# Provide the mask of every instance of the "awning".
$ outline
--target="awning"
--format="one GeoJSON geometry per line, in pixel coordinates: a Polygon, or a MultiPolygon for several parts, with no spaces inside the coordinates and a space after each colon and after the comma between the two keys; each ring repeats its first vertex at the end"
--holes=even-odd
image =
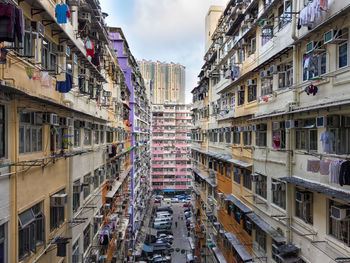
{"type": "Polygon", "coordinates": [[[112,190],[107,193],[105,197],[108,198],[113,198],[118,190],[122,183],[117,181],[115,181],[113,185],[112,190]]]}
{"type": "Polygon", "coordinates": [[[252,256],[244,246],[234,234],[235,233],[230,232],[226,232],[228,233],[225,233],[226,238],[227,238],[233,247],[239,255],[243,262],[247,262],[252,260],[252,256]]]}
{"type": "Polygon", "coordinates": [[[254,213],[250,213],[246,215],[249,219],[250,219],[263,231],[267,234],[275,241],[278,243],[282,243],[286,241],[286,238],[281,235],[278,231],[273,228],[261,218],[261,217],[254,213]]]}
{"type": "Polygon", "coordinates": [[[196,168],[192,168],[193,172],[194,172],[200,177],[213,187],[217,187],[217,184],[215,183],[209,178],[204,175],[196,168]]]}
{"type": "Polygon", "coordinates": [[[250,167],[253,165],[249,163],[248,163],[235,159],[233,159],[231,155],[225,154],[218,154],[205,151],[198,148],[192,147],[193,150],[198,152],[209,156],[216,159],[222,160],[229,163],[240,166],[246,168],[250,167]]]}
{"type": "Polygon", "coordinates": [[[309,181],[298,177],[284,177],[279,179],[285,181],[287,181],[286,182],[312,190],[316,192],[324,194],[337,199],[345,201],[350,204],[350,192],[349,192],[331,187],[331,186],[318,183],[309,181]]]}
{"type": "Polygon", "coordinates": [[[153,246],[149,246],[145,244],[144,245],[142,250],[148,253],[154,252],[153,251],[153,246]]]}
{"type": "Polygon", "coordinates": [[[232,202],[235,206],[239,208],[243,213],[248,213],[252,212],[252,210],[244,204],[233,195],[231,194],[226,194],[225,197],[226,197],[225,200],[228,201],[232,202]]]}
{"type": "Polygon", "coordinates": [[[218,262],[221,263],[227,263],[227,262],[221,251],[218,247],[212,247],[212,249],[218,262]]]}

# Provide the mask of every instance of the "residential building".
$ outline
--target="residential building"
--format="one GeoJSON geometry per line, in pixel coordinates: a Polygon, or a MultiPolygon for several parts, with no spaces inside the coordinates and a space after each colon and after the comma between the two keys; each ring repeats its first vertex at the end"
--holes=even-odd
{"type": "Polygon", "coordinates": [[[176,103],[178,104],[153,104],[152,108],[152,189],[156,192],[161,192],[173,195],[174,194],[184,194],[189,192],[191,184],[191,162],[189,158],[190,146],[190,128],[192,120],[191,113],[191,105],[176,103]]]}
{"type": "Polygon", "coordinates": [[[144,60],[138,61],[138,62],[141,73],[145,81],[151,81],[153,90],[152,103],[154,104],[181,103],[185,103],[185,67],[179,64],[172,63],[158,62],[160,61],[155,62],[144,60]]]}
{"type": "Polygon", "coordinates": [[[205,20],[205,53],[207,52],[212,43],[212,36],[217,26],[218,21],[222,14],[225,8],[224,6],[217,6],[211,5],[206,15],[205,20]]]}
{"type": "Polygon", "coordinates": [[[350,251],[347,226],[350,191],[347,180],[347,124],[349,101],[348,94],[345,90],[349,80],[348,67],[349,63],[348,46],[350,24],[343,21],[343,15],[350,10],[349,3],[334,1],[273,1],[254,0],[250,1],[229,1],[212,36],[213,42],[205,56],[205,62],[199,75],[198,86],[193,89],[192,160],[195,192],[197,197],[197,233],[197,256],[211,258],[217,262],[335,262],[341,258],[348,258],[350,251]],[[217,215],[211,208],[212,201],[207,198],[215,197],[218,208],[217,215]],[[313,10],[316,17],[304,15],[313,10]],[[342,173],[337,172],[334,167],[342,168],[342,173]]]}
{"type": "MultiPolygon", "coordinates": [[[[137,65],[130,52],[126,53],[113,46],[113,33],[109,34],[99,2],[94,0],[65,1],[69,8],[70,16],[55,18],[56,0],[26,1],[10,1],[2,6],[23,17],[24,33],[18,31],[14,39],[9,37],[2,43],[2,71],[0,75],[1,94],[0,105],[1,132],[0,155],[1,161],[0,262],[99,262],[102,258],[106,262],[124,258],[129,252],[131,236],[137,238],[136,227],[128,228],[142,221],[142,204],[147,201],[150,170],[149,140],[150,108],[143,82],[140,72],[126,72],[123,56],[133,62],[133,70],[137,65]],[[138,82],[130,87],[131,80],[138,82]],[[140,158],[140,151],[147,153],[140,158]],[[136,128],[143,129],[138,134],[136,128]],[[131,74],[137,74],[136,80],[131,74]]],[[[60,7],[65,5],[61,0],[60,7]]]]}
{"type": "Polygon", "coordinates": [[[129,247],[133,252],[140,233],[139,231],[145,214],[146,203],[151,194],[148,182],[150,178],[150,135],[151,107],[149,98],[151,93],[146,90],[146,86],[138,67],[137,63],[130,50],[126,39],[121,28],[109,28],[110,36],[118,56],[118,61],[125,74],[126,86],[130,93],[129,107],[130,111],[129,120],[126,124],[130,127],[131,137],[130,145],[131,161],[130,194],[129,198],[131,199],[129,209],[130,219],[128,233],[128,239],[130,240],[129,247]]]}

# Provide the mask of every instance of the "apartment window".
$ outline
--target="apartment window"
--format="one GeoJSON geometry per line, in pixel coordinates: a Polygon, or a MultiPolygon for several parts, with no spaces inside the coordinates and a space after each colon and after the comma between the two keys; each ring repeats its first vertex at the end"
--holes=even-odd
{"type": "Polygon", "coordinates": [[[229,179],[231,179],[231,166],[230,165],[226,165],[225,174],[225,176],[229,179]]]}
{"type": "MultiPolygon", "coordinates": [[[[6,135],[5,130],[5,107],[2,105],[0,105],[0,158],[4,157],[5,155],[5,144],[6,146],[5,133],[6,135]]],[[[0,262],[1,263],[1,260],[0,262]]]]}
{"type": "Polygon", "coordinates": [[[237,131],[236,130],[233,134],[233,143],[236,144],[240,144],[241,133],[237,131]]]}
{"type": "Polygon", "coordinates": [[[237,170],[235,171],[234,172],[234,181],[239,184],[241,183],[241,174],[240,170],[237,169],[237,168],[233,168],[237,170]]]}
{"type": "Polygon", "coordinates": [[[74,147],[79,147],[80,145],[80,134],[81,136],[80,129],[80,123],[79,121],[75,121],[74,124],[74,147]]]}
{"type": "Polygon", "coordinates": [[[90,194],[90,187],[91,175],[90,173],[86,175],[85,175],[83,179],[83,194],[85,200],[90,194]]]}
{"type": "Polygon", "coordinates": [[[214,138],[213,137],[215,143],[216,142],[218,141],[218,135],[216,131],[215,131],[213,136],[214,138]]]}
{"type": "Polygon", "coordinates": [[[269,42],[272,38],[274,33],[273,32],[273,28],[265,28],[263,29],[262,30],[262,45],[264,45],[269,42]]]}
{"type": "Polygon", "coordinates": [[[296,193],[295,194],[296,196],[295,200],[296,198],[295,205],[296,203],[295,214],[296,216],[304,221],[309,224],[313,224],[313,195],[311,192],[303,191],[300,189],[296,189],[296,193]]]}
{"type": "Polygon", "coordinates": [[[285,122],[273,122],[272,125],[272,147],[275,149],[285,149],[286,145],[285,126],[285,122]]]}
{"type": "Polygon", "coordinates": [[[306,120],[302,120],[297,122],[304,127],[301,129],[296,130],[296,149],[299,150],[313,151],[317,151],[318,147],[317,148],[318,140],[318,133],[316,128],[315,127],[315,119],[308,119],[306,120]]]}
{"type": "Polygon", "coordinates": [[[257,86],[255,85],[249,85],[248,88],[248,102],[249,102],[253,101],[257,99],[257,86]]]}
{"type": "Polygon", "coordinates": [[[55,143],[56,149],[54,150],[63,149],[65,147],[63,139],[64,137],[65,129],[61,127],[59,127],[55,128],[56,131],[54,135],[55,135],[55,143]]]}
{"type": "Polygon", "coordinates": [[[269,77],[264,77],[263,79],[262,77],[261,84],[261,96],[264,96],[272,94],[273,88],[273,79],[269,77]]]}
{"type": "Polygon", "coordinates": [[[39,246],[44,245],[45,241],[45,217],[42,211],[42,203],[40,202],[29,209],[25,211],[18,215],[18,222],[19,226],[18,235],[19,242],[18,240],[19,259],[20,261],[29,256],[31,252],[36,253],[36,247],[39,246]]]}
{"type": "Polygon", "coordinates": [[[238,52],[238,63],[243,63],[245,60],[245,49],[239,49],[238,52]]]}
{"type": "Polygon", "coordinates": [[[89,129],[84,129],[84,145],[91,145],[91,141],[92,131],[89,129]]]}
{"type": "Polygon", "coordinates": [[[19,52],[23,55],[27,57],[35,58],[38,53],[38,44],[39,40],[38,33],[32,31],[36,31],[36,28],[32,28],[31,25],[31,21],[27,19],[25,19],[24,27],[25,27],[24,33],[23,40],[20,46],[24,48],[19,52]]]}
{"type": "Polygon", "coordinates": [[[244,86],[239,86],[238,97],[238,105],[243,105],[245,101],[245,90],[244,86]]]}
{"type": "MultiPolygon", "coordinates": [[[[60,203],[62,204],[58,204],[52,201],[56,197],[53,197],[51,195],[50,199],[51,203],[50,208],[50,231],[52,231],[60,227],[63,223],[65,219],[65,207],[63,202],[60,203]]],[[[58,192],[54,195],[59,194],[64,194],[64,190],[58,192]]]]}
{"type": "Polygon", "coordinates": [[[91,239],[91,232],[90,225],[89,223],[85,229],[84,228],[83,235],[83,246],[84,252],[87,250],[90,245],[91,239]]]}
{"type": "Polygon", "coordinates": [[[256,227],[255,234],[255,240],[259,248],[265,252],[266,252],[266,233],[258,227],[256,227]]]}
{"type": "Polygon", "coordinates": [[[251,54],[255,53],[256,49],[256,38],[254,37],[248,40],[248,56],[253,55],[251,54]]]}
{"type": "Polygon", "coordinates": [[[224,140],[224,132],[220,132],[219,135],[219,142],[223,142],[224,140]]]}
{"type": "Polygon", "coordinates": [[[4,224],[0,226],[0,263],[4,263],[7,262],[7,232],[6,230],[7,226],[8,225],[4,224]]]}
{"type": "Polygon", "coordinates": [[[303,81],[309,80],[319,76],[326,73],[326,68],[327,58],[326,53],[324,53],[317,56],[312,55],[314,54],[308,55],[304,55],[303,60],[303,81]]]}
{"type": "Polygon", "coordinates": [[[251,190],[252,188],[251,172],[248,170],[244,169],[243,172],[244,170],[243,175],[243,186],[248,189],[251,190]]]}
{"type": "Polygon", "coordinates": [[[37,125],[36,122],[37,121],[35,117],[36,116],[34,112],[27,112],[21,111],[19,114],[20,123],[19,126],[19,153],[25,153],[38,152],[42,151],[42,125],[37,125]]]}
{"type": "Polygon", "coordinates": [[[346,246],[350,247],[350,222],[349,218],[350,212],[350,206],[339,203],[329,199],[329,234],[341,242],[345,243],[346,246]],[[344,217],[345,214],[348,217],[344,217]]]}
{"type": "Polygon", "coordinates": [[[226,143],[231,143],[231,131],[226,131],[225,133],[225,137],[226,143]]]}
{"type": "Polygon", "coordinates": [[[348,44],[347,42],[343,43],[344,44],[339,45],[338,50],[339,53],[338,58],[338,67],[341,68],[348,65],[348,47],[347,48],[348,44]]]}
{"type": "Polygon", "coordinates": [[[243,223],[243,228],[251,237],[252,233],[252,227],[251,229],[252,222],[246,217],[245,216],[243,223]]]}
{"type": "Polygon", "coordinates": [[[42,38],[42,54],[41,63],[42,67],[43,67],[50,70],[56,70],[57,66],[57,56],[55,53],[54,48],[56,45],[49,42],[46,38],[42,38]]]}
{"type": "Polygon", "coordinates": [[[281,208],[285,209],[286,207],[286,184],[283,182],[272,179],[272,201],[273,203],[281,208]]]}
{"type": "Polygon", "coordinates": [[[293,84],[293,69],[292,64],[283,64],[285,65],[280,65],[279,68],[280,68],[278,72],[278,88],[281,89],[292,86],[293,84]]]}
{"type": "Polygon", "coordinates": [[[260,146],[265,147],[267,146],[267,128],[266,124],[259,124],[258,126],[257,124],[257,129],[255,133],[255,136],[256,146],[260,146]]]}
{"type": "Polygon", "coordinates": [[[104,137],[105,133],[105,132],[101,130],[100,133],[100,140],[101,144],[104,144],[105,142],[105,137],[104,139],[105,135],[104,137]]]}
{"type": "Polygon", "coordinates": [[[97,130],[95,131],[94,132],[94,144],[99,144],[99,131],[97,130]]]}
{"type": "Polygon", "coordinates": [[[81,188],[80,179],[79,179],[75,181],[74,180],[73,187],[73,212],[76,212],[80,206],[80,198],[81,188]]]}
{"type": "Polygon", "coordinates": [[[292,16],[291,11],[292,13],[292,1],[290,0],[285,0],[284,3],[285,4],[282,4],[278,10],[279,21],[278,22],[279,29],[281,29],[291,21],[292,16]]]}
{"type": "Polygon", "coordinates": [[[267,176],[266,176],[259,174],[258,176],[258,180],[256,182],[255,186],[255,190],[256,194],[260,196],[265,199],[267,198],[267,176]]]}
{"type": "Polygon", "coordinates": [[[243,134],[243,141],[244,145],[248,146],[251,145],[251,141],[252,133],[251,131],[244,131],[243,134]]]}

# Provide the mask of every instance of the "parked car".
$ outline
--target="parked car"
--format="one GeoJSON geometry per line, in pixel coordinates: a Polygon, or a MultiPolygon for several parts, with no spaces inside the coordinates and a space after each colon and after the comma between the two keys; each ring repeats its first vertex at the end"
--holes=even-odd
{"type": "Polygon", "coordinates": [[[178,203],[179,200],[176,198],[171,198],[171,203],[178,203]]]}
{"type": "Polygon", "coordinates": [[[162,195],[157,195],[156,194],[155,199],[158,199],[163,200],[164,196],[162,195]]]}
{"type": "Polygon", "coordinates": [[[154,202],[154,204],[161,203],[161,199],[155,199],[154,202]]]}
{"type": "Polygon", "coordinates": [[[162,221],[164,222],[154,222],[153,227],[153,228],[158,229],[171,229],[172,223],[170,222],[166,222],[162,221]]]}
{"type": "Polygon", "coordinates": [[[189,203],[184,203],[183,207],[190,207],[191,204],[189,203]]]}
{"type": "Polygon", "coordinates": [[[159,211],[161,212],[156,212],[156,217],[161,216],[172,216],[172,214],[170,212],[166,211],[159,211]]]}
{"type": "Polygon", "coordinates": [[[171,230],[158,230],[157,232],[157,236],[159,236],[163,234],[167,235],[171,235],[172,237],[173,233],[171,230]]]}
{"type": "Polygon", "coordinates": [[[192,209],[188,208],[184,210],[184,213],[189,212],[191,212],[191,210],[192,209]]]}
{"type": "Polygon", "coordinates": [[[149,245],[154,247],[153,248],[159,247],[163,247],[163,246],[167,248],[171,248],[170,244],[162,242],[160,243],[152,243],[149,245]]]}
{"type": "Polygon", "coordinates": [[[163,238],[171,240],[173,240],[174,237],[172,236],[174,235],[162,233],[158,235],[158,238],[163,238]]]}
{"type": "Polygon", "coordinates": [[[172,208],[168,206],[163,206],[165,207],[158,207],[156,211],[157,212],[166,211],[172,214],[173,214],[173,209],[172,208]]]}
{"type": "Polygon", "coordinates": [[[186,218],[190,217],[191,216],[191,212],[185,212],[184,214],[186,218]]]}
{"type": "Polygon", "coordinates": [[[179,195],[177,198],[180,200],[186,199],[188,197],[185,195],[179,195]]]}
{"type": "Polygon", "coordinates": [[[164,239],[165,238],[158,238],[156,241],[156,243],[161,243],[168,244],[172,245],[173,241],[164,239]]]}
{"type": "Polygon", "coordinates": [[[155,218],[154,221],[154,223],[161,222],[167,222],[171,224],[172,222],[172,218],[155,218]]]}
{"type": "Polygon", "coordinates": [[[154,256],[148,258],[149,262],[159,263],[162,262],[169,262],[171,261],[171,257],[169,256],[163,256],[159,254],[157,254],[153,255],[154,256]]]}

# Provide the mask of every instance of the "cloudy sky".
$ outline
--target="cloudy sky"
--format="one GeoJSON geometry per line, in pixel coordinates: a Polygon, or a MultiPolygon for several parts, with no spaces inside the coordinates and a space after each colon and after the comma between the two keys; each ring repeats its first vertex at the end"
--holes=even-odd
{"type": "Polygon", "coordinates": [[[190,91],[196,86],[197,80],[197,76],[203,63],[204,49],[204,19],[210,5],[224,5],[228,0],[100,0],[102,10],[110,15],[106,20],[108,25],[122,28],[132,52],[136,59],[143,59],[179,63],[186,66],[186,102],[190,102],[191,98],[190,91]]]}

